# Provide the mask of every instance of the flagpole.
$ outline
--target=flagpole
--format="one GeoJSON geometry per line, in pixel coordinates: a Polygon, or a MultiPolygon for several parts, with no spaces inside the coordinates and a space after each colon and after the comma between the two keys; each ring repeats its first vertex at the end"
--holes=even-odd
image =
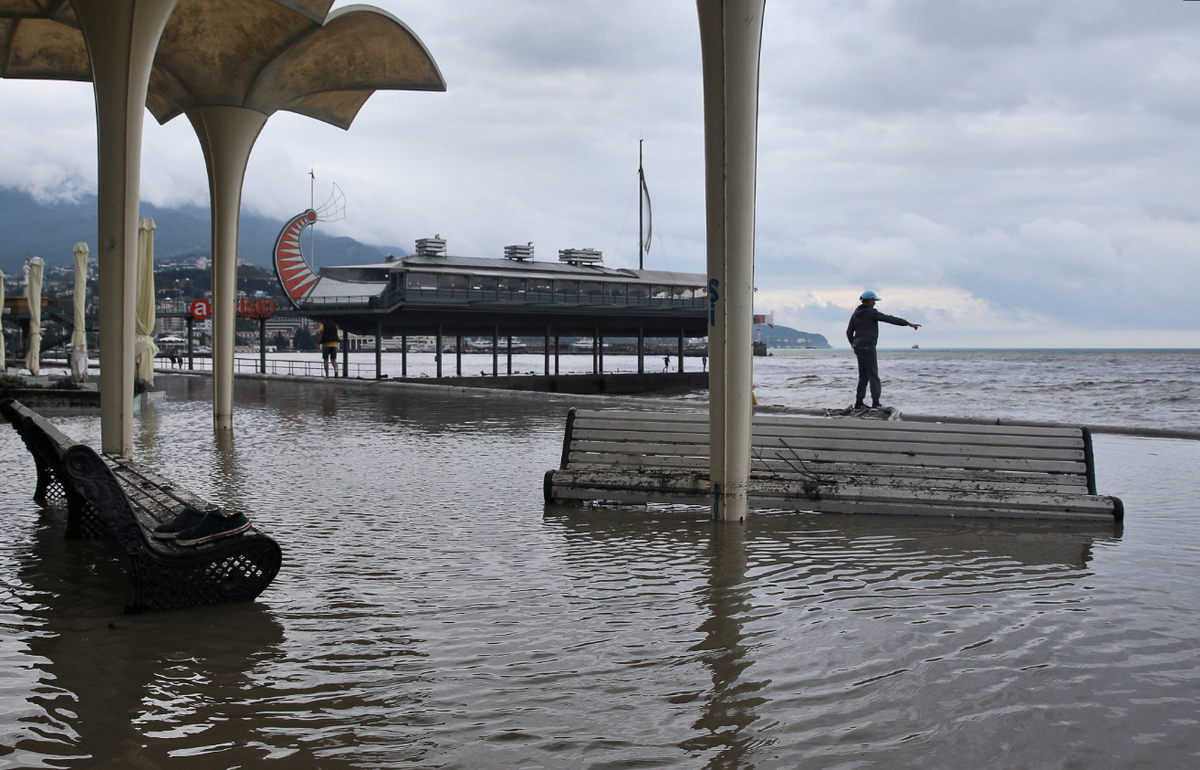
{"type": "Polygon", "coordinates": [[[642,145],[644,140],[639,139],[639,165],[638,172],[639,184],[638,188],[639,208],[639,271],[644,269],[644,253],[643,192],[645,186],[642,162],[642,145]]]}

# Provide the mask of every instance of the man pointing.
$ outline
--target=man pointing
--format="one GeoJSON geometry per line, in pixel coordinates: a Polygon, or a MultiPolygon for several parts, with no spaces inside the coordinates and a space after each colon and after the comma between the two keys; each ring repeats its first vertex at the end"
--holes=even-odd
{"type": "Polygon", "coordinates": [[[899,326],[908,326],[914,329],[920,328],[919,324],[911,323],[903,319],[885,314],[875,309],[876,303],[882,299],[873,291],[866,291],[860,296],[861,303],[854,311],[847,327],[847,337],[857,357],[859,377],[856,392],[854,409],[865,409],[864,397],[869,383],[872,400],[871,409],[880,408],[881,382],[879,376],[876,349],[879,332],[878,322],[882,321],[899,326]]]}

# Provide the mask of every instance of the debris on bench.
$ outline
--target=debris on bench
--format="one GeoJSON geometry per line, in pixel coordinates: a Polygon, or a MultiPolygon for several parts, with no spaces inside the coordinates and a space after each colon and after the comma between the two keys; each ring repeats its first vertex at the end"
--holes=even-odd
{"type": "Polygon", "coordinates": [[[254,600],[275,578],[283,560],[277,541],[253,528],[243,513],[228,514],[179,485],[164,478],[127,457],[111,454],[99,455],[89,446],[73,441],[44,418],[13,399],[0,402],[0,413],[17,430],[35,460],[38,480],[33,499],[47,507],[67,507],[66,538],[114,537],[120,544],[129,579],[126,613],[132,613],[254,600]]]}
{"type": "MultiPolygon", "coordinates": [[[[907,423],[899,421],[754,416],[749,497],[751,507],[827,512],[1018,518],[1115,522],[1123,519],[1123,505],[1117,497],[1097,495],[1090,432],[1082,428],[907,423]]],[[[708,415],[702,414],[569,410],[560,467],[544,476],[545,502],[580,501],[652,502],[703,505],[710,504],[708,415]]]]}

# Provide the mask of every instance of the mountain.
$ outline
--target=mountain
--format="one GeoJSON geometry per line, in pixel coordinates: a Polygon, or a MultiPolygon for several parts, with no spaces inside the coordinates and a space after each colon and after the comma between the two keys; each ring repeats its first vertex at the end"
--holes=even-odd
{"type": "Polygon", "coordinates": [[[754,329],[754,339],[764,341],[769,347],[778,348],[818,348],[827,349],[831,347],[826,338],[820,334],[799,331],[785,326],[777,325],[773,328],[765,324],[755,324],[754,329]]]}
{"type": "MultiPolygon", "coordinates": [[[[91,264],[96,260],[97,218],[95,196],[86,196],[78,202],[40,203],[24,191],[0,187],[0,269],[8,275],[20,274],[23,262],[31,256],[41,256],[49,266],[73,267],[73,246],[78,241],[88,242],[91,264]]],[[[140,214],[155,219],[155,261],[210,256],[211,227],[208,207],[162,208],[143,202],[140,214]]],[[[285,222],[243,211],[240,223],[239,257],[242,261],[271,270],[271,251],[285,222]]],[[[315,240],[316,262],[321,266],[383,261],[388,254],[408,254],[406,250],[395,247],[366,245],[348,237],[331,237],[317,233],[315,240]]]]}

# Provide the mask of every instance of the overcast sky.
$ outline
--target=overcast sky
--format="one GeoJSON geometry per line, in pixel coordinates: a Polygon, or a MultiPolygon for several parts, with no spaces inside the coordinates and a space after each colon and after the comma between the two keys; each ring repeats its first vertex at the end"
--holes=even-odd
{"type": "MultiPolygon", "coordinates": [[[[1200,286],[1200,3],[1181,0],[767,0],[761,70],[756,278],[757,311],[845,346],[844,324],[864,288],[879,292],[883,311],[926,325],[920,331],[884,329],[883,346],[1090,347],[1198,347],[1200,326],[1192,296],[1200,286]]],[[[695,3],[688,0],[382,0],[375,2],[408,24],[428,46],[449,85],[446,93],[377,92],[348,132],[287,113],[274,115],[258,141],[247,175],[243,206],[282,219],[309,207],[309,169],[316,174],[318,203],[335,181],[347,197],[346,219],[323,226],[326,232],[411,250],[415,238],[441,234],[453,255],[500,256],[505,245],[533,241],[538,259],[555,259],[561,247],[600,248],[608,265],[637,267],[636,169],[639,138],[656,217],[648,268],[704,272],[703,143],[699,42],[695,3]]],[[[52,199],[96,191],[94,112],[90,85],[4,80],[0,82],[0,183],[52,199]]],[[[203,156],[186,117],[160,127],[147,112],[141,197],[156,204],[208,203],[203,156]]]]}

